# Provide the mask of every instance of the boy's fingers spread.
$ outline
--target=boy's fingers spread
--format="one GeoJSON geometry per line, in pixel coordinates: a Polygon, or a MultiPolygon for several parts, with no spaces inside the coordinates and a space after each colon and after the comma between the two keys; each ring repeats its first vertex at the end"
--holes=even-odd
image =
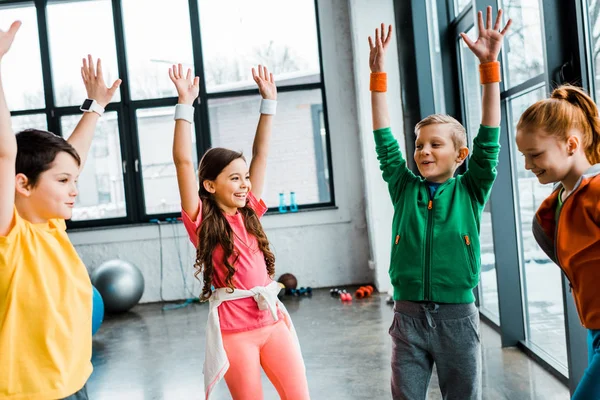
{"type": "Polygon", "coordinates": [[[490,6],[487,7],[486,24],[486,29],[491,29],[492,19],[492,7],[490,6]]]}
{"type": "Polygon", "coordinates": [[[500,29],[502,16],[502,12],[501,8],[498,12],[495,24],[494,25],[494,30],[496,30],[496,31],[500,29]]]}
{"type": "Polygon", "coordinates": [[[194,79],[194,86],[199,86],[199,81],[200,79],[197,75],[194,79]]]}
{"type": "Polygon", "coordinates": [[[274,78],[273,73],[270,73],[270,82],[273,83],[274,83],[274,78]]]}
{"type": "Polygon", "coordinates": [[[372,39],[369,35],[368,40],[369,46],[371,50],[372,50],[374,46],[373,43],[372,39]]]}
{"type": "Polygon", "coordinates": [[[512,21],[510,18],[507,22],[506,26],[504,28],[501,32],[502,36],[503,34],[504,36],[510,27],[512,23],[512,21]]]}
{"type": "Polygon", "coordinates": [[[191,68],[188,68],[186,78],[186,80],[190,80],[191,78],[191,68]]]}
{"type": "Polygon", "coordinates": [[[94,65],[92,57],[89,53],[88,55],[88,64],[90,76],[93,77],[95,76],[94,65]]]}
{"type": "Polygon", "coordinates": [[[478,15],[478,26],[479,34],[481,35],[485,29],[484,30],[483,17],[481,10],[480,12],[479,10],[478,15]]]}

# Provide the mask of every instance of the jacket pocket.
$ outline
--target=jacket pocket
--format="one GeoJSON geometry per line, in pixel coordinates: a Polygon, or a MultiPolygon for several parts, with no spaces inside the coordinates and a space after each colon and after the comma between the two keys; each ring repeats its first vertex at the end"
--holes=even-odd
{"type": "Polygon", "coordinates": [[[473,248],[473,244],[471,240],[471,236],[467,233],[461,234],[465,255],[470,272],[473,276],[476,275],[476,266],[475,253],[473,248]]]}

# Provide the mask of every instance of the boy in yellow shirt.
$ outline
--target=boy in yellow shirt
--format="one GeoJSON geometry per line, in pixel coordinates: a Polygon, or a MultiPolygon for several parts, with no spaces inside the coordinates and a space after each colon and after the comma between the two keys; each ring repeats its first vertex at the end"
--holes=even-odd
{"type": "MultiPolygon", "coordinates": [[[[95,68],[91,56],[83,60],[82,75],[88,97],[82,108],[85,112],[68,141],[49,132],[34,130],[26,130],[15,135],[12,130],[10,117],[0,76],[0,398],[15,400],[52,400],[59,399],[80,400],[87,399],[85,384],[92,372],[91,349],[92,286],[86,269],[65,232],[65,219],[69,219],[78,193],[76,183],[90,147],[98,119],[120,84],[119,79],[108,89],[104,83],[100,60],[95,68]]],[[[0,62],[8,51],[21,23],[16,21],[7,32],[0,31],[0,62]]]]}

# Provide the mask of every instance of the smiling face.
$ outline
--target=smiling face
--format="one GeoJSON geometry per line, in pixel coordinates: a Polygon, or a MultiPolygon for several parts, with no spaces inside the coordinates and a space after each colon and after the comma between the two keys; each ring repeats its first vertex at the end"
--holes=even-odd
{"type": "Polygon", "coordinates": [[[34,185],[30,184],[27,177],[21,173],[16,175],[16,195],[18,199],[17,204],[24,207],[31,221],[35,223],[44,222],[50,219],[71,219],[72,211],[78,193],[77,182],[79,175],[79,164],[71,155],[65,152],[58,152],[49,169],[41,173],[34,185]]]}
{"type": "Polygon", "coordinates": [[[230,215],[234,215],[238,208],[242,208],[246,205],[247,195],[251,188],[248,166],[243,158],[237,158],[230,162],[219,174],[215,180],[205,180],[203,184],[205,189],[210,193],[212,193],[217,203],[222,210],[230,215]]]}
{"type": "Polygon", "coordinates": [[[457,168],[461,165],[468,154],[467,147],[457,148],[453,139],[453,128],[448,124],[432,124],[421,127],[418,133],[415,145],[414,159],[421,174],[425,179],[431,182],[442,183],[451,178],[454,174],[457,168]]]}
{"type": "Polygon", "coordinates": [[[573,157],[570,157],[568,140],[564,140],[554,135],[550,135],[542,130],[538,130],[531,132],[526,132],[519,130],[516,137],[516,141],[518,149],[523,155],[525,159],[525,168],[533,173],[541,184],[545,184],[563,181],[567,176],[572,168],[573,157]]]}

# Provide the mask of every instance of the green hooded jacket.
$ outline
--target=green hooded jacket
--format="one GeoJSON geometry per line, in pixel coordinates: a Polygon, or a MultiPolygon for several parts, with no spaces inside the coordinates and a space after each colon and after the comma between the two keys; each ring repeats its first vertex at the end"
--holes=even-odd
{"type": "Polygon", "coordinates": [[[383,178],[387,184],[394,208],[392,228],[392,246],[389,273],[394,290],[394,300],[429,301],[444,303],[470,303],[474,301],[473,288],[478,284],[480,269],[480,224],[482,211],[490,193],[497,174],[496,168],[500,149],[499,140],[500,128],[481,125],[473,144],[473,151],[468,163],[467,171],[442,183],[432,197],[427,183],[424,179],[416,176],[408,168],[390,128],[384,128],[374,131],[376,150],[383,178]]]}

